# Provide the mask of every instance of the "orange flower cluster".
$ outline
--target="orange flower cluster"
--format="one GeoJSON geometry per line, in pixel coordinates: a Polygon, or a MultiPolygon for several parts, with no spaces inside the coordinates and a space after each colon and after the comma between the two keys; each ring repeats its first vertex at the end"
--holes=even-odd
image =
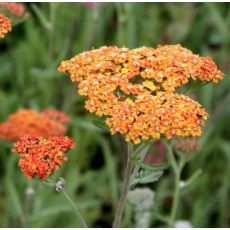
{"type": "Polygon", "coordinates": [[[158,92],[154,96],[149,93],[138,95],[135,102],[121,102],[114,106],[113,111],[113,115],[106,119],[106,123],[111,129],[111,133],[114,134],[117,132],[126,135],[126,140],[128,141],[132,140],[134,143],[138,143],[142,140],[148,140],[150,136],[158,140],[163,133],[167,138],[171,138],[176,135],[181,137],[194,136],[200,136],[202,132],[201,127],[207,118],[207,114],[200,104],[186,96],[174,93],[158,92]]]}
{"type": "Polygon", "coordinates": [[[15,113],[10,115],[6,121],[0,124],[0,139],[7,140],[17,140],[21,137],[25,136],[26,135],[33,135],[45,137],[54,136],[64,135],[67,131],[66,127],[62,123],[57,120],[52,118],[50,115],[48,116],[43,112],[40,113],[34,110],[26,109],[21,109],[15,113]]]}
{"type": "Polygon", "coordinates": [[[188,138],[184,139],[178,139],[175,144],[175,148],[178,150],[182,151],[183,152],[189,152],[193,151],[197,152],[200,148],[200,146],[198,140],[194,138],[188,138]]]}
{"type": "Polygon", "coordinates": [[[125,136],[127,141],[132,141],[137,144],[142,140],[146,140],[151,137],[158,138],[163,135],[170,139],[175,135],[184,137],[189,136],[197,136],[201,135],[201,126],[207,118],[207,114],[200,104],[183,95],[176,94],[175,90],[189,81],[198,79],[202,81],[212,82],[217,82],[223,78],[223,74],[210,58],[201,57],[192,53],[191,51],[178,45],[166,45],[155,48],[143,47],[131,50],[126,48],[110,47],[101,47],[100,49],[84,52],[67,61],[63,61],[58,69],[61,72],[65,72],[69,73],[72,81],[78,81],[78,93],[87,97],[85,108],[91,112],[95,112],[99,116],[106,115],[106,123],[111,129],[112,134],[119,132],[125,136]]]}
{"type": "Polygon", "coordinates": [[[51,109],[45,109],[47,110],[43,110],[41,113],[51,118],[52,119],[56,120],[61,123],[66,124],[68,124],[71,120],[71,118],[67,115],[64,113],[63,112],[51,109]]]}
{"type": "Polygon", "coordinates": [[[12,152],[18,152],[20,155],[19,165],[21,169],[26,176],[31,179],[37,175],[41,179],[45,179],[51,175],[54,170],[58,170],[62,163],[68,159],[65,153],[69,150],[74,148],[74,142],[71,138],[67,137],[58,137],[54,136],[47,139],[42,137],[32,136],[25,136],[18,141],[12,148],[12,152]]]}
{"type": "Polygon", "coordinates": [[[27,13],[24,5],[20,3],[6,2],[0,2],[0,7],[4,7],[7,11],[17,17],[23,17],[27,15],[27,13]]]}
{"type": "Polygon", "coordinates": [[[11,21],[11,20],[4,15],[2,14],[0,14],[0,38],[4,38],[5,37],[5,33],[6,34],[12,30],[11,21]]]}

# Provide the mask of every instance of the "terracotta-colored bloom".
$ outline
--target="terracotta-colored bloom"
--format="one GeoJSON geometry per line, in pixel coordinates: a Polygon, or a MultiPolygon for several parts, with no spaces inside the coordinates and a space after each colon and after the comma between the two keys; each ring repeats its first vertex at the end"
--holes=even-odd
{"type": "Polygon", "coordinates": [[[66,124],[68,124],[71,120],[70,116],[69,116],[66,114],[60,111],[52,109],[48,109],[44,110],[40,113],[43,114],[51,118],[52,119],[56,120],[61,123],[66,124]]]}
{"type": "Polygon", "coordinates": [[[34,136],[29,135],[19,139],[17,143],[15,143],[12,149],[13,152],[18,152],[20,156],[19,165],[21,169],[26,176],[31,179],[37,175],[41,179],[45,179],[51,175],[54,170],[58,170],[62,163],[68,159],[65,153],[70,149],[74,148],[74,140],[66,136],[67,137],[56,137],[58,136],[49,137],[46,139],[42,137],[34,136]]]}
{"type": "Polygon", "coordinates": [[[5,33],[6,34],[12,30],[11,21],[11,20],[4,15],[2,14],[0,14],[0,38],[4,38],[5,37],[5,33]]]}
{"type": "Polygon", "coordinates": [[[94,2],[84,2],[86,3],[82,3],[87,7],[90,8],[94,6],[96,3],[94,2]]]}
{"type": "Polygon", "coordinates": [[[54,136],[64,135],[65,134],[67,130],[65,126],[62,123],[34,110],[26,109],[21,109],[15,113],[10,115],[6,121],[0,124],[0,139],[7,140],[17,140],[21,137],[22,137],[26,135],[33,135],[45,137],[54,136]]]}
{"type": "Polygon", "coordinates": [[[197,152],[200,148],[200,145],[197,139],[195,138],[187,138],[185,139],[177,139],[175,144],[175,148],[180,151],[185,152],[189,152],[193,151],[197,152]]]}
{"type": "Polygon", "coordinates": [[[106,115],[106,123],[111,129],[111,133],[120,133],[124,135],[127,141],[132,141],[137,144],[142,140],[146,140],[151,137],[158,138],[162,135],[171,138],[176,135],[181,137],[194,136],[199,136],[202,132],[201,127],[207,118],[207,114],[200,104],[186,96],[175,93],[175,90],[189,81],[199,79],[200,81],[213,82],[217,82],[223,78],[223,74],[211,59],[194,54],[189,50],[178,45],[166,45],[155,48],[143,47],[131,50],[126,48],[110,47],[101,47],[100,49],[84,52],[67,61],[63,61],[58,69],[61,72],[66,72],[70,74],[71,80],[78,82],[78,93],[87,97],[85,105],[86,109],[100,116],[106,115]]]}
{"type": "Polygon", "coordinates": [[[17,17],[23,17],[28,15],[26,14],[28,14],[24,5],[24,4],[19,3],[7,2],[0,2],[0,7],[1,7],[5,8],[8,12],[17,17]]]}

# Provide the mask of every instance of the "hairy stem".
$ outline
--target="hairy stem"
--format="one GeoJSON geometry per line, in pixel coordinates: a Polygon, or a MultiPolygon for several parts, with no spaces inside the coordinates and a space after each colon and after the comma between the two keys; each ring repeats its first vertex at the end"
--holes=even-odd
{"type": "Polygon", "coordinates": [[[66,198],[70,205],[73,209],[74,210],[77,217],[79,218],[82,225],[83,226],[85,227],[83,228],[87,228],[86,222],[85,221],[76,205],[74,204],[72,200],[69,196],[65,191],[66,190],[62,190],[62,192],[65,198],[66,198]]]}
{"type": "Polygon", "coordinates": [[[167,144],[168,153],[168,157],[170,162],[172,166],[173,171],[175,176],[174,179],[174,188],[173,199],[173,203],[170,216],[169,223],[170,227],[173,227],[177,213],[179,203],[180,189],[179,185],[181,177],[181,173],[183,166],[183,162],[181,162],[178,164],[175,158],[172,148],[170,144],[167,144]]]}
{"type": "Polygon", "coordinates": [[[170,218],[169,222],[170,226],[170,227],[174,227],[173,226],[176,216],[178,208],[180,192],[179,189],[180,175],[177,171],[177,173],[175,173],[174,185],[173,202],[170,218]]]}
{"type": "Polygon", "coordinates": [[[124,183],[122,193],[118,204],[114,221],[113,226],[115,228],[119,227],[121,220],[125,204],[127,196],[129,189],[130,181],[132,170],[132,164],[130,160],[133,152],[133,144],[130,142],[128,142],[127,145],[128,145],[127,158],[127,162],[126,166],[125,175],[124,183]]]}

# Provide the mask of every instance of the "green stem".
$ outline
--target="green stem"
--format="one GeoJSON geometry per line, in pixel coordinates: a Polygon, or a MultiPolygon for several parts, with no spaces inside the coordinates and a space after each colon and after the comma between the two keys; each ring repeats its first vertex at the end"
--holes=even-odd
{"type": "Polygon", "coordinates": [[[167,144],[168,153],[168,157],[173,169],[174,175],[175,175],[174,180],[174,188],[173,199],[173,203],[170,216],[169,223],[170,227],[173,227],[174,222],[176,217],[179,203],[180,189],[179,185],[181,178],[181,172],[183,167],[183,163],[182,161],[178,164],[174,155],[173,152],[172,148],[170,144],[167,144]]]}
{"type": "Polygon", "coordinates": [[[171,228],[172,226],[173,228],[173,226],[176,216],[178,208],[180,192],[179,189],[180,175],[177,171],[177,173],[173,172],[175,173],[174,186],[173,200],[173,204],[172,208],[169,222],[171,228]]]}
{"type": "Polygon", "coordinates": [[[126,167],[125,174],[124,184],[121,196],[118,204],[114,221],[113,226],[114,228],[118,228],[120,224],[124,208],[127,196],[129,189],[130,180],[131,176],[132,170],[131,156],[133,152],[133,144],[130,142],[128,142],[127,145],[128,149],[127,154],[127,163],[126,167]]]}
{"type": "Polygon", "coordinates": [[[81,214],[79,210],[73,202],[69,196],[65,191],[66,190],[62,190],[62,192],[65,197],[75,212],[76,216],[79,218],[81,223],[84,227],[85,228],[87,228],[86,221],[85,223],[84,219],[81,214]]]}
{"type": "MultiPolygon", "coordinates": [[[[86,221],[85,223],[84,219],[81,214],[79,210],[74,203],[67,193],[66,193],[64,189],[61,191],[64,196],[67,200],[68,202],[75,212],[76,216],[80,219],[81,224],[86,228],[87,228],[86,221]]],[[[51,187],[55,187],[54,179],[54,175],[52,178],[53,179],[49,179],[46,181],[42,181],[42,183],[46,185],[51,187]]]]}

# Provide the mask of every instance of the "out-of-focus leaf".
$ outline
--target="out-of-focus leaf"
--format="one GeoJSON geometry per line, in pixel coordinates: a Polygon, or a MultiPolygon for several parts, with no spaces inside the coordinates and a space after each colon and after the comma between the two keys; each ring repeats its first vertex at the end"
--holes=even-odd
{"type": "Polygon", "coordinates": [[[159,180],[159,178],[163,175],[163,171],[162,170],[156,171],[149,170],[143,169],[140,170],[140,171],[131,183],[130,186],[132,187],[139,183],[141,184],[145,184],[154,182],[159,180]]]}
{"type": "Polygon", "coordinates": [[[98,120],[94,119],[96,120],[92,120],[92,123],[97,127],[101,129],[103,129],[103,130],[108,132],[109,130],[108,126],[106,126],[105,122],[101,120],[97,119],[98,120]]]}
{"type": "Polygon", "coordinates": [[[33,4],[32,3],[31,7],[36,15],[39,19],[41,23],[47,30],[51,29],[52,25],[51,24],[46,18],[46,17],[42,11],[37,5],[33,4]]]}
{"type": "Polygon", "coordinates": [[[11,155],[8,161],[7,168],[7,175],[5,179],[6,179],[6,189],[8,196],[8,198],[11,202],[11,206],[14,207],[14,210],[16,214],[19,218],[21,222],[21,224],[25,224],[25,219],[22,206],[22,203],[20,199],[18,191],[15,185],[14,175],[13,175],[15,167],[16,159],[17,161],[17,156],[15,155],[11,155]]]}
{"type": "Polygon", "coordinates": [[[134,164],[138,165],[139,166],[144,169],[154,171],[163,170],[167,169],[170,165],[168,162],[159,164],[147,164],[140,161],[134,160],[133,159],[134,164]]]}

